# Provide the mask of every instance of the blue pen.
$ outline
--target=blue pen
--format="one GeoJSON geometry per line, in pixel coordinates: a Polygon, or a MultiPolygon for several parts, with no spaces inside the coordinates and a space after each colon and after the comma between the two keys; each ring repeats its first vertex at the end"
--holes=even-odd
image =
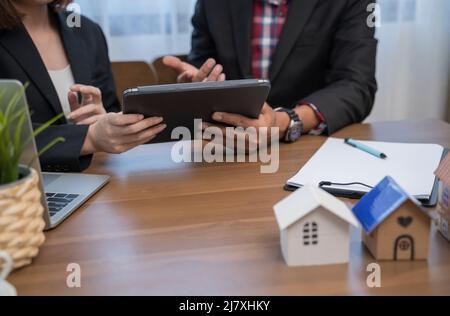
{"type": "Polygon", "coordinates": [[[356,141],[350,138],[346,138],[348,139],[345,139],[345,143],[351,146],[361,150],[379,158],[384,159],[388,158],[387,157],[387,155],[375,149],[356,141]]]}

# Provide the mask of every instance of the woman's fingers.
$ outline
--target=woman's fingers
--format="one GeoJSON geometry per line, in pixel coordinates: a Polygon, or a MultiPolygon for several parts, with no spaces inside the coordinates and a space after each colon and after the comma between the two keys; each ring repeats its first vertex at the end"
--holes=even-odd
{"type": "Polygon", "coordinates": [[[147,143],[152,139],[156,137],[156,136],[167,128],[167,124],[162,124],[155,126],[142,131],[134,135],[130,135],[129,138],[133,144],[143,144],[147,143]]]}
{"type": "Polygon", "coordinates": [[[118,127],[120,127],[137,123],[143,120],[144,116],[140,114],[127,114],[125,115],[121,113],[110,113],[108,116],[108,122],[112,125],[118,127]]]}
{"type": "Polygon", "coordinates": [[[105,114],[106,112],[104,109],[97,104],[90,104],[79,108],[76,110],[70,113],[69,118],[75,121],[81,118],[88,116],[96,115],[101,114],[105,114]]]}
{"type": "Polygon", "coordinates": [[[165,130],[168,127],[164,124],[158,124],[160,125],[150,127],[137,133],[133,134],[123,134],[120,136],[118,136],[118,142],[119,142],[124,146],[132,145],[136,146],[142,144],[148,143],[151,139],[155,138],[158,134],[165,130]]]}
{"type": "Polygon", "coordinates": [[[113,128],[114,134],[118,136],[118,137],[132,135],[130,136],[135,136],[143,131],[160,124],[163,122],[163,118],[159,117],[152,117],[144,119],[142,115],[129,114],[125,115],[120,113],[116,114],[109,115],[109,122],[113,128]]]}
{"type": "Polygon", "coordinates": [[[71,87],[71,91],[77,93],[81,93],[83,98],[83,105],[90,103],[94,103],[98,104],[102,103],[102,97],[101,90],[95,87],[78,84],[75,85],[71,87]]]}
{"type": "Polygon", "coordinates": [[[91,116],[76,123],[78,125],[91,125],[97,122],[103,115],[103,114],[101,115],[97,115],[91,116]]]}
{"type": "Polygon", "coordinates": [[[76,84],[71,87],[68,96],[70,106],[72,111],[69,116],[69,119],[72,120],[79,125],[90,125],[94,123],[98,120],[98,115],[103,115],[107,113],[103,106],[102,99],[102,95],[100,89],[95,87],[76,84]],[[81,105],[79,102],[78,96],[80,93],[82,97],[81,105]]]}
{"type": "Polygon", "coordinates": [[[81,106],[78,102],[78,94],[75,92],[69,91],[68,94],[68,99],[71,110],[72,111],[76,111],[81,106]]]}
{"type": "Polygon", "coordinates": [[[126,135],[130,135],[137,134],[141,132],[159,124],[163,122],[163,118],[159,117],[152,117],[143,120],[137,123],[126,126],[122,128],[122,133],[126,135]]]}

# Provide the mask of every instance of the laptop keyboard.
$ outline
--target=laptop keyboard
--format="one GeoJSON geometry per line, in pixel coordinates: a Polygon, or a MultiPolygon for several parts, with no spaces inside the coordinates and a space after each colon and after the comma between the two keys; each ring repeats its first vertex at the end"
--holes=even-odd
{"type": "Polygon", "coordinates": [[[46,193],[46,198],[50,214],[50,216],[53,216],[59,212],[63,209],[74,200],[80,196],[76,194],[72,194],[50,193],[46,193]]]}

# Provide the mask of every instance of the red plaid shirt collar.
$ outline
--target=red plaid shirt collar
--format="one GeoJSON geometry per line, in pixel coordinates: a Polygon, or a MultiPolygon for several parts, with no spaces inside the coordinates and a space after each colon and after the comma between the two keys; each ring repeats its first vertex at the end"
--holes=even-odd
{"type": "Polygon", "coordinates": [[[256,0],[262,2],[263,2],[277,6],[281,5],[287,2],[287,0],[256,0]]]}

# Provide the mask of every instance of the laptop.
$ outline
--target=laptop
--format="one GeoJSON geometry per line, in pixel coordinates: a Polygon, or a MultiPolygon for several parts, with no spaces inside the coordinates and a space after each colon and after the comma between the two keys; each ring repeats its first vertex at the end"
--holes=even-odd
{"type": "MultiPolygon", "coordinates": [[[[53,229],[62,222],[104,186],[108,183],[110,177],[103,175],[73,174],[67,173],[52,173],[42,172],[40,166],[38,159],[30,166],[37,171],[40,178],[39,186],[42,193],[42,203],[44,207],[44,218],[46,225],[45,230],[53,229]]],[[[4,92],[4,100],[9,100],[24,88],[19,81],[11,80],[0,80],[0,94],[4,92]]],[[[24,94],[18,102],[15,110],[26,109],[27,117],[27,121],[23,128],[22,135],[23,140],[29,138],[33,131],[30,115],[28,109],[28,103],[24,94]]],[[[21,163],[27,165],[37,154],[37,148],[33,137],[33,141],[26,148],[21,158],[21,163]]],[[[6,107],[6,102],[0,103],[0,111],[4,111],[6,107]]]]}

